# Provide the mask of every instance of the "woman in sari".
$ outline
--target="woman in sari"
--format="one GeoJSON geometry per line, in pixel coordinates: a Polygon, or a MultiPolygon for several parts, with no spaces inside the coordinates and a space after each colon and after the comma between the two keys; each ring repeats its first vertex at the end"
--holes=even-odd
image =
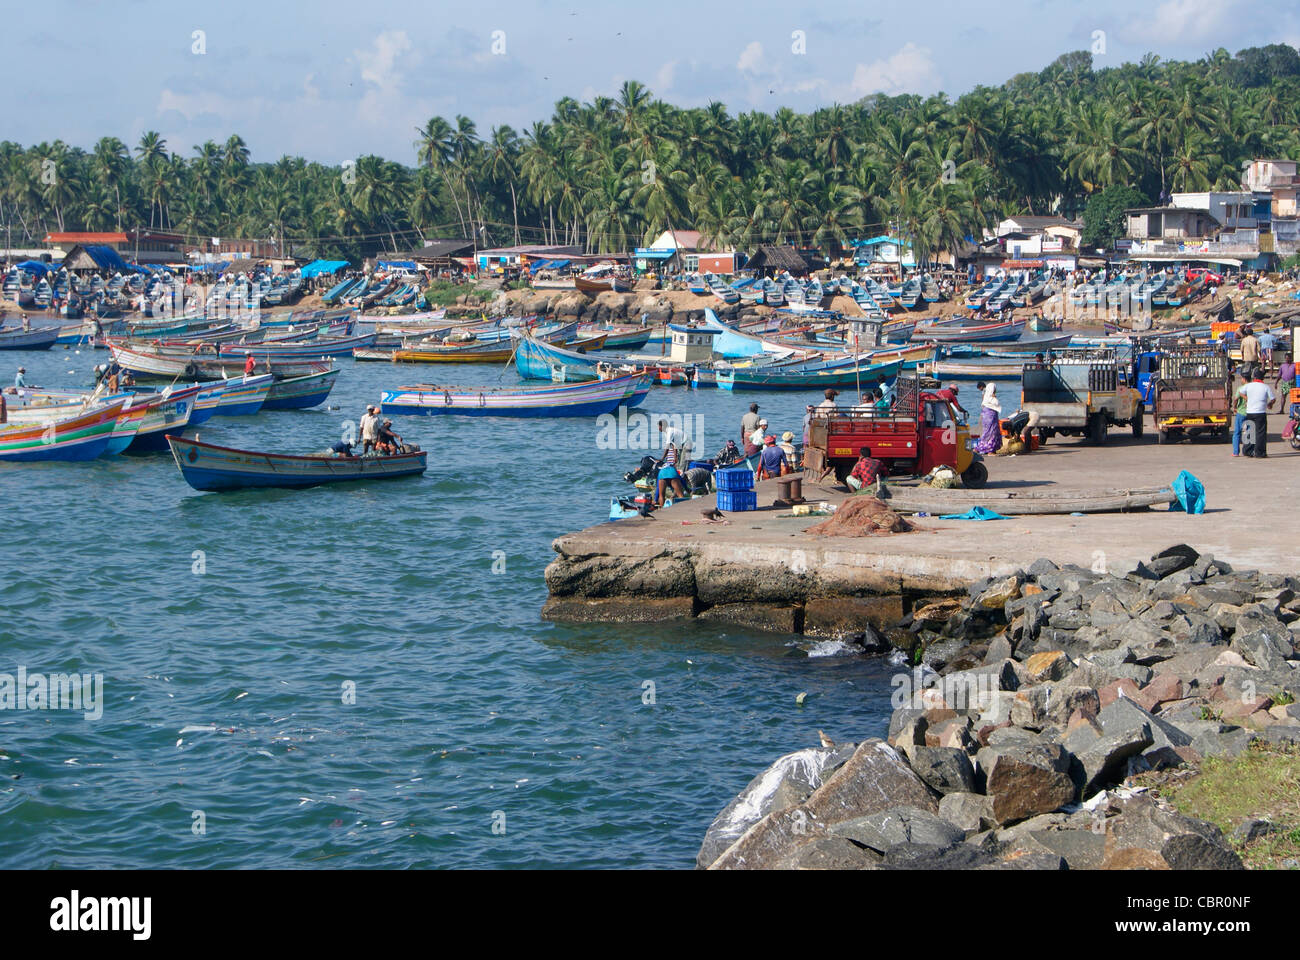
{"type": "Polygon", "coordinates": [[[993,383],[985,384],[981,382],[977,386],[983,393],[981,416],[981,435],[975,446],[975,450],[982,454],[993,454],[1002,446],[1000,422],[1000,402],[996,395],[996,389],[993,383]]]}

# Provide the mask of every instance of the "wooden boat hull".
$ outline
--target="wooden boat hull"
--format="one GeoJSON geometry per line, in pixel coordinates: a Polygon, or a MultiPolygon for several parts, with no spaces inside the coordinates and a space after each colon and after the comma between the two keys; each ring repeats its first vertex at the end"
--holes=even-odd
{"type": "Polygon", "coordinates": [[[741,389],[756,390],[819,390],[827,388],[855,387],[859,383],[866,384],[876,380],[893,380],[903,367],[903,360],[888,362],[857,368],[852,367],[820,373],[764,373],[761,368],[735,368],[729,372],[718,371],[717,384],[720,389],[731,390],[741,389]]]}
{"type": "Polygon", "coordinates": [[[964,512],[976,506],[986,507],[1004,515],[1067,514],[1071,513],[1112,512],[1145,508],[1173,502],[1175,496],[1171,487],[1106,490],[1073,493],[1067,492],[1049,492],[952,489],[940,490],[894,486],[890,488],[889,504],[892,509],[904,512],[925,512],[935,516],[964,512]]]}
{"type": "Polygon", "coordinates": [[[168,441],[174,459],[183,477],[190,486],[199,491],[225,491],[254,488],[303,488],[338,482],[386,479],[423,474],[427,468],[427,451],[388,457],[347,457],[282,455],[215,446],[171,436],[168,441]]]}
{"type": "Polygon", "coordinates": [[[262,406],[261,410],[304,409],[314,407],[325,401],[330,393],[339,374],[339,370],[330,370],[319,373],[276,381],[271,386],[262,406]]]}
{"type": "Polygon", "coordinates": [[[268,374],[232,379],[220,395],[215,414],[222,416],[237,416],[254,415],[261,410],[273,383],[273,376],[268,374]]]}
{"type": "Polygon", "coordinates": [[[164,397],[147,397],[142,404],[145,409],[136,433],[124,452],[134,454],[159,452],[167,449],[167,434],[180,435],[189,424],[197,396],[201,389],[199,384],[164,397]]]}
{"type": "Polygon", "coordinates": [[[0,427],[0,462],[27,462],[50,461],[79,462],[98,458],[107,449],[121,413],[126,404],[126,400],[115,400],[97,407],[52,423],[23,423],[0,427]]]}
{"type": "Polygon", "coordinates": [[[593,381],[557,387],[531,387],[473,390],[421,386],[384,392],[381,403],[382,413],[389,414],[525,417],[591,417],[613,412],[623,405],[631,407],[639,404],[649,392],[652,377],[647,374],[632,374],[601,381],[593,381]]]}
{"type": "Polygon", "coordinates": [[[46,350],[51,348],[59,338],[60,328],[55,326],[47,328],[24,331],[20,329],[6,330],[0,330],[0,350],[46,350]]]}

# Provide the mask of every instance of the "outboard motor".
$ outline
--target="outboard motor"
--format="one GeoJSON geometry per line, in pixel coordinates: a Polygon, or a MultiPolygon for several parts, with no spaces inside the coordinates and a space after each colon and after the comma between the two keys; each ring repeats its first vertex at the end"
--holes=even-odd
{"type": "Polygon", "coordinates": [[[648,455],[643,457],[637,469],[628,472],[624,474],[623,479],[629,483],[635,483],[640,480],[650,476],[656,471],[659,461],[653,457],[648,455]]]}

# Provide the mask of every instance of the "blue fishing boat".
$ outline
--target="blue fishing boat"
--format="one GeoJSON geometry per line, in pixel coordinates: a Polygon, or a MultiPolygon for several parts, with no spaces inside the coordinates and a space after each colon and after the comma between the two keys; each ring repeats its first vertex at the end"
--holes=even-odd
{"type": "Polygon", "coordinates": [[[274,379],[272,374],[263,374],[231,379],[220,395],[215,413],[224,416],[257,414],[263,406],[274,379]]]}
{"type": "Polygon", "coordinates": [[[322,372],[278,380],[272,383],[261,408],[263,410],[294,409],[305,409],[319,405],[328,397],[340,372],[337,368],[322,372]]]}
{"type": "Polygon", "coordinates": [[[849,387],[876,381],[891,385],[903,367],[902,359],[884,363],[822,369],[781,368],[768,370],[760,366],[751,368],[739,367],[717,370],[717,386],[726,390],[748,389],[755,390],[815,390],[849,387]]]}
{"type": "Polygon", "coordinates": [[[187,483],[198,491],[221,491],[266,487],[303,488],[338,482],[386,479],[423,474],[427,468],[427,452],[423,451],[386,456],[353,457],[326,455],[299,456],[251,451],[225,447],[169,436],[168,440],[174,460],[187,483]]]}
{"type": "Polygon", "coordinates": [[[604,362],[597,357],[546,343],[529,334],[520,334],[514,349],[514,361],[521,376],[526,379],[548,381],[561,383],[596,380],[600,378],[600,367],[604,362]]]}
{"type": "Polygon", "coordinates": [[[634,407],[642,402],[650,390],[652,379],[651,374],[630,374],[611,378],[558,386],[487,388],[465,387],[443,387],[425,384],[384,391],[381,403],[383,414],[533,417],[588,417],[614,412],[621,406],[634,407]]]}

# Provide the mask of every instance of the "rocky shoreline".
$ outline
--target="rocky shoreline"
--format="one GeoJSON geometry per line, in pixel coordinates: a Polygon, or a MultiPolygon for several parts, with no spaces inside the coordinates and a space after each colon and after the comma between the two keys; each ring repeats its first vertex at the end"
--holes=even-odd
{"type": "Polygon", "coordinates": [[[1300,744],[1300,669],[1293,626],[1300,620],[1300,577],[1241,570],[1180,544],[1128,569],[1101,573],[1040,559],[1026,570],[972,584],[966,594],[921,606],[883,630],[862,622],[860,640],[871,650],[893,649],[899,668],[887,738],[804,749],[784,756],[759,775],[713,820],[700,847],[696,866],[709,869],[1241,869],[1241,859],[1217,826],[1182,815],[1130,779],[1147,771],[1197,767],[1204,758],[1237,756],[1257,739],[1273,744],[1300,744]]]}

